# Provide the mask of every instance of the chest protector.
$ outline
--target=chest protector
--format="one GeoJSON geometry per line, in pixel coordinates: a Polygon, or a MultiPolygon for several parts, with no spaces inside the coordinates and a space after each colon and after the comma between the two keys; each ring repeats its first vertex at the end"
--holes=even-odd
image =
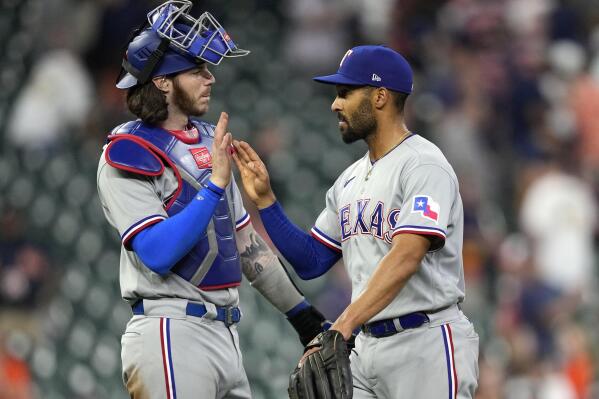
{"type": "MultiPolygon", "coordinates": [[[[160,128],[147,125],[140,121],[131,121],[115,128],[108,137],[109,144],[107,150],[110,165],[131,172],[152,176],[160,175],[166,166],[171,167],[178,181],[178,187],[163,203],[168,216],[175,215],[194,199],[198,191],[211,175],[211,151],[215,126],[199,120],[191,120],[199,135],[184,135],[184,133],[172,133],[160,128]]],[[[204,235],[192,249],[170,271],[204,290],[215,290],[238,286],[241,280],[241,270],[240,259],[235,240],[235,225],[231,184],[219,201],[204,235]]]]}

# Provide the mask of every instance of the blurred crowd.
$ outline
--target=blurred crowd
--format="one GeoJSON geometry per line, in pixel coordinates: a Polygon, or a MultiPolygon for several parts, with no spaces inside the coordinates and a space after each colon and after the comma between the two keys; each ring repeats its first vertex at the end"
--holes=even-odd
{"type": "MultiPolygon", "coordinates": [[[[338,138],[329,105],[334,93],[309,83],[312,75],[333,70],[348,47],[367,43],[385,43],[403,53],[415,69],[415,88],[407,107],[408,128],[439,144],[458,174],[465,213],[464,260],[467,294],[464,310],[481,334],[480,383],[476,399],[599,399],[598,209],[599,183],[599,8],[594,0],[259,0],[222,2],[201,0],[197,11],[208,9],[229,29],[233,39],[254,52],[246,62],[213,68],[217,82],[210,118],[222,109],[232,109],[233,134],[252,142],[269,162],[279,199],[301,227],[309,227],[324,204],[323,192],[364,147],[345,147],[338,138]]],[[[12,101],[7,118],[0,121],[3,147],[17,153],[56,153],[74,141],[99,151],[108,129],[130,118],[125,111],[122,94],[114,86],[124,45],[134,22],[143,20],[147,10],[161,1],[109,0],[29,0],[21,2],[4,0],[3,11],[15,13],[35,43],[23,64],[28,76],[12,101]]],[[[64,275],[65,254],[56,255],[44,240],[32,240],[26,212],[14,207],[3,189],[0,204],[0,316],[0,346],[0,398],[33,398],[27,363],[19,357],[24,345],[13,327],[35,332],[30,320],[51,296],[52,282],[64,275]]],[[[331,319],[341,312],[350,297],[348,279],[340,265],[322,282],[302,284],[310,298],[331,319]]]]}

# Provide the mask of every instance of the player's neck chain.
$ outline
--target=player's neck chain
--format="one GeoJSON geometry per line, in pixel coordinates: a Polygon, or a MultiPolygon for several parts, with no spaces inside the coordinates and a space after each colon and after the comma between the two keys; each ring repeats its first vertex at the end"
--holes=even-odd
{"type": "Polygon", "coordinates": [[[394,150],[408,138],[412,136],[413,132],[407,131],[406,132],[401,138],[397,144],[395,145],[379,158],[373,161],[369,159],[369,168],[366,175],[365,180],[366,181],[368,181],[374,169],[374,167],[379,160],[383,159],[383,158],[394,150]]]}

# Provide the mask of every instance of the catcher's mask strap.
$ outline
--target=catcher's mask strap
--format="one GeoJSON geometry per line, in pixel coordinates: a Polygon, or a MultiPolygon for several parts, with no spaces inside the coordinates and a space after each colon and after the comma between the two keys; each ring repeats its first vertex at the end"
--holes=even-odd
{"type": "Polygon", "coordinates": [[[125,55],[121,64],[121,68],[117,77],[116,80],[117,87],[122,78],[126,76],[129,70],[133,70],[136,71],[136,69],[129,64],[126,59],[126,51],[128,47],[132,40],[144,30],[147,26],[147,21],[144,21],[136,27],[130,32],[126,44],[122,48],[122,53],[125,55]],[[127,62],[128,66],[125,66],[125,62],[127,62]]]}
{"type": "Polygon", "coordinates": [[[163,57],[166,50],[168,49],[170,41],[166,38],[163,38],[160,43],[158,47],[148,56],[148,59],[141,71],[132,66],[127,59],[123,59],[122,64],[123,70],[129,73],[134,76],[137,80],[137,84],[142,84],[146,83],[149,79],[153,71],[158,63],[163,57]]]}

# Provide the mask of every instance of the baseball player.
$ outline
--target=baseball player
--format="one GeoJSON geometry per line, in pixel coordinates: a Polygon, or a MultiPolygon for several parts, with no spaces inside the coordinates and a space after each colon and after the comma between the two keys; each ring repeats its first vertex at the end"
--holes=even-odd
{"type": "Polygon", "coordinates": [[[327,333],[322,334],[309,345],[300,365],[291,378],[289,392],[292,397],[352,397],[351,375],[349,393],[345,386],[345,364],[332,358],[347,352],[339,334],[347,341],[355,328],[361,328],[350,358],[354,398],[473,398],[478,378],[478,335],[458,305],[464,300],[464,280],[462,260],[463,211],[456,174],[440,150],[426,139],[409,131],[404,124],[404,104],[412,89],[412,71],[408,63],[399,53],[385,46],[359,46],[347,51],[336,74],[313,78],[319,82],[336,85],[337,94],[331,109],[338,115],[341,137],[346,144],[364,139],[368,146],[368,152],[344,171],[327,193],[326,204],[309,235],[295,227],[287,218],[272,192],[266,167],[247,143],[234,141],[237,151],[235,157],[246,190],[258,207],[268,233],[279,250],[291,262],[300,278],[309,279],[321,276],[342,256],[352,282],[352,301],[327,333]]]}
{"type": "Polygon", "coordinates": [[[237,288],[243,273],[254,287],[287,316],[305,344],[322,330],[324,319],[306,300],[292,283],[278,259],[254,230],[231,172],[231,133],[227,132],[228,114],[222,113],[216,127],[197,118],[207,111],[214,79],[206,64],[218,65],[224,58],[244,56],[249,52],[238,48],[220,24],[207,12],[196,18],[190,15],[191,1],[168,1],[148,14],[148,22],[138,29],[128,45],[117,87],[127,90],[128,109],[139,118],[116,127],[111,133],[100,159],[97,174],[98,191],[106,218],[121,236],[120,282],[122,295],[132,307],[133,315],[122,337],[123,380],[131,398],[250,398],[251,394],[242,361],[236,324],[242,319],[237,288]]]}

